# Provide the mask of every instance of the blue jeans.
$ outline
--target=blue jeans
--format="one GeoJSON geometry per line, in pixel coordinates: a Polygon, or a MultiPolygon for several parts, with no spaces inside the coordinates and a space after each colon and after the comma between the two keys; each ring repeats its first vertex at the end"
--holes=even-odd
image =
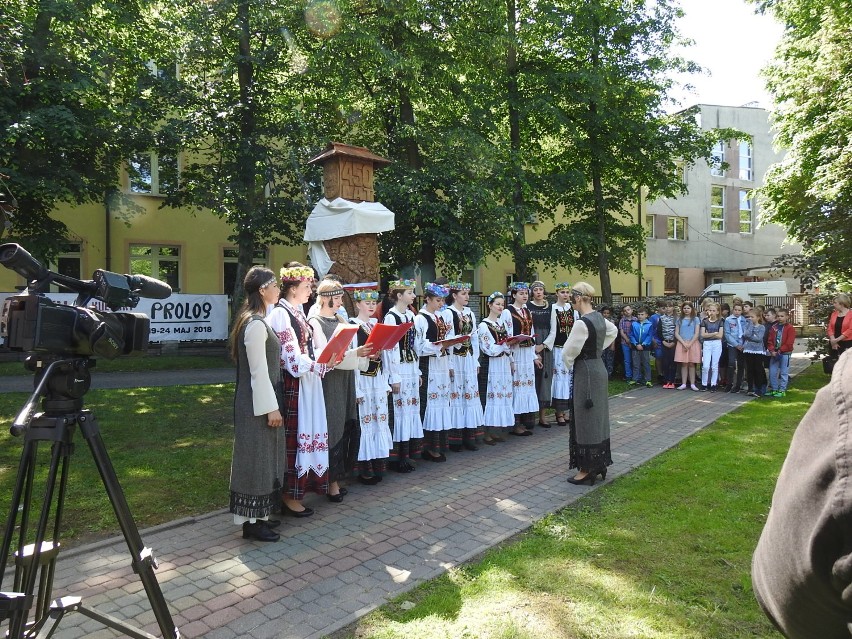
{"type": "Polygon", "coordinates": [[[633,379],[632,358],[632,351],[631,347],[629,343],[626,344],[622,343],[621,346],[622,351],[624,360],[624,367],[625,379],[629,380],[633,379]]]}
{"type": "Polygon", "coordinates": [[[789,377],[788,373],[791,355],[788,353],[785,354],[779,353],[770,357],[769,376],[769,386],[770,390],[775,390],[786,391],[789,377]]]}

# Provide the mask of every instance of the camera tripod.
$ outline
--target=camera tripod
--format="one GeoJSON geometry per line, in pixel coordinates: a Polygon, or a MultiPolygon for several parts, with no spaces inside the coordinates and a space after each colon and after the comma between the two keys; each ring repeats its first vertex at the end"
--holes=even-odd
{"type": "Polygon", "coordinates": [[[144,546],[100,434],[97,420],[92,412],[83,408],[83,397],[89,388],[91,379],[89,370],[95,363],[87,358],[55,359],[44,369],[45,361],[32,357],[27,360],[27,367],[36,371],[36,388],[10,428],[13,435],[24,435],[24,444],[0,552],[0,587],[11,554],[15,563],[13,591],[0,592],[0,623],[8,619],[7,637],[11,639],[49,639],[67,612],[78,612],[128,636],[140,639],[157,638],[119,619],[84,606],[80,597],[68,596],[51,601],[55,570],[60,544],[59,539],[75,430],[79,427],[92,455],[130,552],[132,569],[140,577],[163,637],[169,639],[180,639],[154,572],[158,564],[150,549],[144,546]],[[38,520],[31,524],[34,509],[33,494],[39,442],[49,442],[51,446],[50,458],[38,520]],[[33,415],[40,395],[45,397],[43,404],[44,412],[33,415]],[[52,539],[47,538],[50,524],[52,539]]]}

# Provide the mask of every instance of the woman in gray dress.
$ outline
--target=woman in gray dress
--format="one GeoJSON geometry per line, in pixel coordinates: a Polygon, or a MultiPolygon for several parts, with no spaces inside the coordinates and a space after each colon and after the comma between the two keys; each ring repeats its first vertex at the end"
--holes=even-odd
{"type": "MultiPolygon", "coordinates": [[[[366,357],[372,350],[370,346],[357,346],[356,339],[341,361],[323,377],[322,382],[329,436],[329,485],[327,497],[330,502],[341,503],[348,491],[337,482],[347,478],[353,471],[357,458],[360,440],[359,416],[356,401],[354,370],[366,369],[369,363],[366,357]]],[[[317,300],[309,323],[313,329],[314,346],[318,353],[333,336],[339,325],[350,325],[338,312],[342,305],[344,290],[339,282],[325,279],[317,287],[317,300]]]]}
{"type": "Polygon", "coordinates": [[[608,466],[612,464],[610,445],[610,422],[608,402],[608,375],[601,356],[602,351],[614,341],[618,329],[593,308],[591,298],[596,290],[586,282],[579,282],[571,289],[571,304],[582,316],[575,324],[562,350],[562,358],[567,369],[573,368],[573,403],[570,427],[570,459],[569,468],[577,468],[579,472],[573,477],[567,479],[568,483],[594,485],[598,473],[605,479],[608,466]]]}
{"type": "Polygon", "coordinates": [[[280,383],[279,353],[280,349],[278,338],[264,319],[268,308],[277,302],[280,290],[275,274],[267,268],[255,266],[249,270],[244,281],[246,298],[233,328],[230,339],[230,351],[237,364],[237,375],[234,406],[234,440],[230,484],[230,510],[237,525],[242,525],[243,537],[263,541],[277,541],[280,536],[271,529],[281,522],[269,520],[269,514],[280,501],[281,482],[285,468],[283,435],[279,436],[282,419],[279,398],[276,391],[280,383]]]}

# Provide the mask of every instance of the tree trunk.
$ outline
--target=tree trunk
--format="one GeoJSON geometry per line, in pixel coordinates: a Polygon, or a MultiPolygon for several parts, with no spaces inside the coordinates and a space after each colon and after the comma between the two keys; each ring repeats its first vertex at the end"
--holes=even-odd
{"type": "Polygon", "coordinates": [[[521,141],[518,80],[519,71],[517,45],[517,8],[515,0],[507,0],[507,23],[508,43],[506,55],[507,90],[510,142],[510,170],[512,174],[512,192],[511,201],[514,214],[511,246],[515,270],[515,281],[526,281],[527,275],[525,232],[526,217],[524,204],[523,187],[521,179],[521,141]]]}
{"type": "MultiPolygon", "coordinates": [[[[239,0],[237,7],[237,27],[239,31],[237,69],[240,97],[240,105],[237,114],[241,137],[241,142],[237,148],[238,176],[238,192],[237,199],[241,219],[250,220],[256,212],[254,153],[254,139],[256,131],[256,117],[253,96],[253,83],[254,67],[251,61],[251,32],[248,0],[239,0]]],[[[238,231],[238,260],[235,284],[232,297],[231,324],[240,309],[245,293],[243,283],[244,277],[252,265],[255,247],[255,239],[250,230],[241,227],[238,231]]]]}
{"type": "MultiPolygon", "coordinates": [[[[597,130],[599,116],[597,102],[593,99],[589,102],[590,120],[590,125],[588,133],[591,160],[590,168],[593,190],[593,205],[594,215],[597,222],[598,260],[599,277],[601,286],[600,294],[605,304],[612,304],[612,291],[610,278],[607,245],[606,221],[607,212],[604,202],[602,184],[602,172],[598,156],[600,151],[597,130]]],[[[591,61],[596,77],[600,66],[599,47],[599,37],[596,24],[593,36],[593,47],[591,61]]]]}

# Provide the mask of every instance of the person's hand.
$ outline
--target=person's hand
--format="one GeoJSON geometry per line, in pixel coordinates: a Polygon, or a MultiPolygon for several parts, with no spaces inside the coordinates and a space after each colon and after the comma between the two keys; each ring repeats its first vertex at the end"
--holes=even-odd
{"type": "Polygon", "coordinates": [[[639,351],[643,351],[644,349],[644,348],[641,344],[637,344],[636,347],[637,350],[639,351]]]}
{"type": "Polygon", "coordinates": [[[280,427],[283,423],[283,419],[280,410],[277,409],[267,414],[267,422],[269,427],[276,428],[280,427]]]}
{"type": "Polygon", "coordinates": [[[364,344],[364,345],[357,347],[356,352],[358,357],[367,357],[373,354],[373,345],[364,344]]]}
{"type": "Polygon", "coordinates": [[[392,384],[391,385],[391,392],[394,394],[400,394],[401,387],[400,383],[394,383],[392,384]]]}
{"type": "Polygon", "coordinates": [[[534,364],[537,368],[541,369],[543,368],[543,364],[541,358],[538,358],[538,357],[534,360],[534,364]]]}
{"type": "Polygon", "coordinates": [[[545,348],[545,346],[544,344],[540,344],[535,346],[535,351],[537,354],[542,352],[545,348]]]}

